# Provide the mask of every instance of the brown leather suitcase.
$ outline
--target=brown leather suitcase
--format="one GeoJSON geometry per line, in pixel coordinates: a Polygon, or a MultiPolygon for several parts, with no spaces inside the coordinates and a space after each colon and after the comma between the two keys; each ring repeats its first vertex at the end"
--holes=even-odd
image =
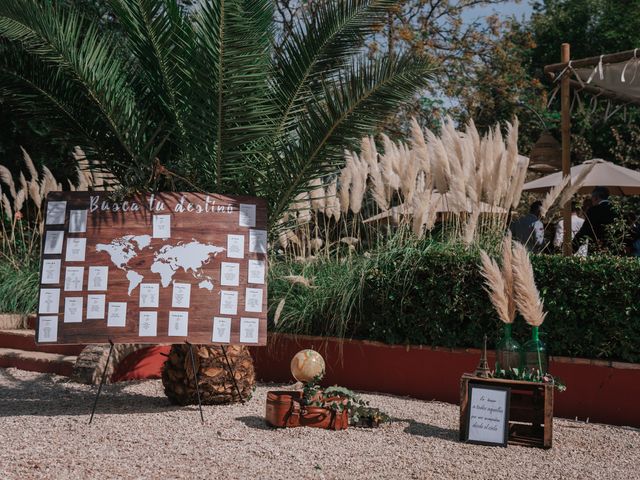
{"type": "MultiPolygon", "coordinates": [[[[304,426],[336,430],[342,430],[347,428],[349,423],[348,411],[344,409],[340,411],[328,408],[316,406],[307,406],[302,404],[303,397],[301,391],[271,391],[267,393],[266,412],[266,422],[273,427],[286,428],[304,426]]],[[[337,402],[345,401],[339,398],[331,398],[326,401],[337,402]]]]}

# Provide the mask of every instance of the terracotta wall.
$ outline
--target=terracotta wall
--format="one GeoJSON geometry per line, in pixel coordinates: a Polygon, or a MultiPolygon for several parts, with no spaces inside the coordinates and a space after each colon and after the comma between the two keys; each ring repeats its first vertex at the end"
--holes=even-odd
{"type": "MultiPolygon", "coordinates": [[[[454,403],[459,403],[459,381],[462,373],[474,371],[480,356],[479,350],[445,349],[416,346],[391,346],[375,342],[357,341],[339,341],[335,339],[270,334],[268,347],[252,348],[259,380],[274,382],[292,382],[289,363],[292,357],[299,349],[312,348],[321,353],[327,363],[326,384],[337,384],[358,390],[383,392],[429,400],[436,400],[454,403]]],[[[554,415],[569,418],[620,425],[640,427],[640,410],[637,405],[640,394],[640,365],[557,357],[550,359],[550,373],[563,379],[567,386],[567,391],[555,395],[554,415]]],[[[490,353],[489,362],[493,367],[493,359],[490,353]]]]}

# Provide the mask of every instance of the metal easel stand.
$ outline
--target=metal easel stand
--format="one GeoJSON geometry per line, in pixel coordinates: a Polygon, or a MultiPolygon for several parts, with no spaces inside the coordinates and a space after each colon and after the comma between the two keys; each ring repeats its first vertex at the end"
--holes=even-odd
{"type": "Polygon", "coordinates": [[[109,347],[109,352],[105,366],[102,373],[101,381],[99,385],[98,391],[94,401],[89,422],[91,424],[94,416],[99,397],[105,380],[109,365],[110,359],[111,358],[114,346],[114,343],[109,338],[110,349],[109,347]]]}
{"type": "Polygon", "coordinates": [[[195,359],[193,351],[193,347],[191,343],[185,342],[189,347],[190,356],[193,370],[198,402],[199,410],[202,424],[205,424],[203,415],[199,385],[198,371],[195,364],[195,359]]]}
{"type": "Polygon", "coordinates": [[[227,355],[225,346],[221,345],[220,347],[224,356],[225,360],[227,366],[233,382],[234,387],[236,391],[241,403],[245,405],[245,401],[240,391],[235,378],[235,373],[229,360],[227,355]]]}

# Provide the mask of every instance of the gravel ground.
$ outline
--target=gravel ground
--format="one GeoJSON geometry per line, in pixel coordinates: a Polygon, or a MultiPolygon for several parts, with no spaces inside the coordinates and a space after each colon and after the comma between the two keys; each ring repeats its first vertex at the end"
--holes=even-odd
{"type": "Polygon", "coordinates": [[[306,428],[275,430],[266,427],[263,420],[266,392],[277,386],[261,385],[247,405],[204,407],[205,425],[201,425],[197,407],[174,407],[168,404],[160,380],[105,385],[93,424],[87,424],[96,388],[71,383],[64,377],[0,368],[0,480],[50,478],[54,479],[197,478],[233,479],[252,478],[350,478],[526,479],[640,479],[640,433],[638,429],[581,423],[558,419],[554,423],[554,446],[550,451],[510,446],[506,449],[463,444],[457,441],[458,408],[454,405],[375,394],[365,396],[372,404],[388,412],[395,421],[377,430],[357,429],[335,432],[306,428]]]}

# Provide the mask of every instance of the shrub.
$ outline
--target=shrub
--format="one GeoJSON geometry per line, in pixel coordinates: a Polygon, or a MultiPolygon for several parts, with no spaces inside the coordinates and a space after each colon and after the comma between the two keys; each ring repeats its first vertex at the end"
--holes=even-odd
{"type": "MultiPolygon", "coordinates": [[[[274,263],[271,270],[270,292],[271,320],[280,299],[287,298],[277,325],[270,325],[274,331],[376,340],[391,344],[419,344],[448,347],[480,347],[485,333],[489,336],[491,347],[501,327],[483,288],[477,252],[424,242],[400,249],[386,248],[367,257],[359,255],[344,261],[324,260],[308,264],[274,263]],[[313,286],[292,285],[281,277],[288,274],[302,275],[313,280],[313,286]]],[[[640,362],[640,263],[637,259],[599,256],[587,258],[552,256],[534,256],[533,261],[536,278],[548,314],[541,330],[551,355],[556,355],[640,362]]],[[[530,332],[521,318],[516,318],[514,333],[524,342],[530,332]]]]}
{"type": "Polygon", "coordinates": [[[38,300],[39,279],[38,262],[26,262],[18,268],[6,261],[0,261],[0,313],[15,313],[28,314],[36,311],[38,300]]]}

